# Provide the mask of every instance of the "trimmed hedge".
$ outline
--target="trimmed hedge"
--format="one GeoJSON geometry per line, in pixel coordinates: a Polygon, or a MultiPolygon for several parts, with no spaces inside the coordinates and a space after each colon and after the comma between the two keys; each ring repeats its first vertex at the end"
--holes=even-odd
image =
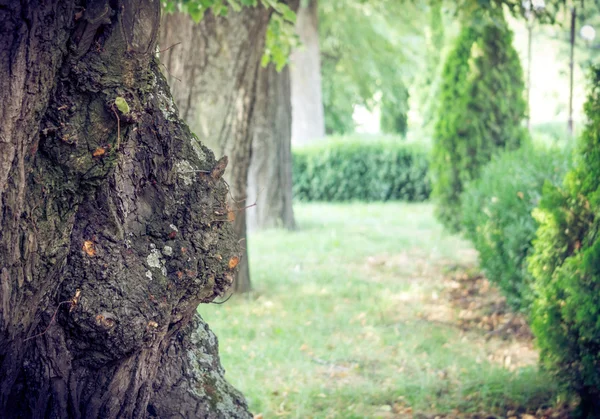
{"type": "Polygon", "coordinates": [[[533,300],[532,287],[532,278],[527,269],[526,258],[532,253],[533,241],[538,225],[531,212],[539,202],[544,184],[547,181],[554,185],[559,185],[570,166],[570,153],[565,150],[535,147],[528,145],[517,151],[504,153],[494,159],[483,168],[479,179],[469,184],[462,196],[462,223],[465,235],[473,244],[479,253],[480,263],[489,280],[497,284],[513,308],[527,312],[533,300]]]}
{"type": "Polygon", "coordinates": [[[575,168],[568,173],[562,186],[557,187],[547,184],[539,207],[534,214],[540,225],[534,245],[534,252],[529,261],[530,271],[535,279],[536,297],[532,312],[532,328],[541,351],[541,359],[546,367],[557,374],[558,378],[578,394],[581,400],[579,413],[584,417],[600,418],[600,66],[592,71],[592,87],[585,109],[588,121],[579,143],[575,168]]]}
{"type": "Polygon", "coordinates": [[[371,141],[344,138],[340,138],[293,150],[293,190],[295,198],[304,201],[386,201],[390,200],[423,201],[429,197],[431,188],[428,176],[428,151],[420,147],[387,139],[369,140],[371,141]]]}

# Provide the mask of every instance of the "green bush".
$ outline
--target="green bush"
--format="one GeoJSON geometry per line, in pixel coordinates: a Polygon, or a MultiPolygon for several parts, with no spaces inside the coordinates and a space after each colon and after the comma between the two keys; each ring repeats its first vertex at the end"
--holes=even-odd
{"type": "Polygon", "coordinates": [[[532,277],[527,271],[526,259],[532,251],[532,244],[538,225],[531,213],[538,203],[546,180],[555,185],[559,185],[570,165],[570,154],[564,150],[540,148],[526,146],[519,150],[505,153],[495,158],[483,168],[479,179],[469,184],[462,196],[462,223],[466,237],[472,242],[479,253],[480,263],[489,280],[497,284],[513,308],[527,312],[532,300],[532,277]]]}
{"type": "Polygon", "coordinates": [[[584,110],[589,120],[580,140],[575,168],[567,174],[563,186],[559,188],[547,184],[539,207],[534,214],[540,225],[534,245],[534,252],[529,261],[530,271],[535,279],[536,297],[532,312],[532,329],[537,338],[543,363],[581,397],[581,413],[587,417],[600,417],[600,204],[600,66],[593,70],[593,86],[584,110]]]}
{"type": "Polygon", "coordinates": [[[512,45],[512,33],[503,17],[502,10],[498,9],[491,12],[493,16],[477,13],[465,22],[454,49],[449,55],[444,66],[437,121],[434,130],[434,142],[432,166],[432,175],[434,183],[433,195],[437,202],[436,214],[442,223],[452,231],[460,230],[461,212],[460,197],[465,184],[477,178],[481,169],[497,151],[517,149],[527,135],[522,125],[525,116],[526,106],[523,96],[524,86],[519,58],[512,45]]]}
{"type": "Polygon", "coordinates": [[[427,176],[428,166],[428,152],[420,147],[389,139],[381,139],[368,141],[344,137],[293,150],[293,189],[295,198],[306,201],[346,201],[350,200],[371,201],[403,200],[408,201],[422,201],[428,198],[430,193],[430,184],[427,176]]]}

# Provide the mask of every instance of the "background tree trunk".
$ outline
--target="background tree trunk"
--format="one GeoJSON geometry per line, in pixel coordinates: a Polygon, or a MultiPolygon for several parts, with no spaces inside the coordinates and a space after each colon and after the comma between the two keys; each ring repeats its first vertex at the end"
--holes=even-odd
{"type": "Polygon", "coordinates": [[[325,136],[325,126],[322,93],[321,68],[318,26],[318,0],[310,0],[308,7],[301,7],[297,14],[296,28],[303,45],[302,48],[294,51],[291,58],[292,140],[292,144],[302,144],[325,136]]]}
{"type": "Polygon", "coordinates": [[[252,134],[252,155],[248,178],[248,203],[256,203],[256,207],[247,213],[249,230],[276,227],[283,227],[289,229],[295,228],[295,224],[292,203],[291,108],[289,66],[284,67],[281,72],[277,72],[274,65],[270,63],[269,67],[260,69],[257,85],[257,96],[251,130],[252,134]]]}
{"type": "MultiPolygon", "coordinates": [[[[167,68],[174,98],[182,114],[202,141],[214,149],[218,155],[227,155],[229,160],[229,170],[225,177],[229,185],[229,217],[234,218],[233,226],[242,248],[246,249],[246,213],[247,179],[250,163],[251,139],[250,128],[256,96],[256,82],[264,46],[266,31],[271,11],[263,7],[245,8],[240,13],[230,13],[227,18],[216,17],[209,13],[197,25],[186,15],[178,14],[166,15],[163,19],[160,42],[163,49],[179,43],[165,52],[163,61],[167,68]]],[[[234,285],[235,292],[244,292],[251,289],[247,253],[244,249],[234,285]]],[[[227,212],[222,216],[228,219],[227,212]]]]}
{"type": "Polygon", "coordinates": [[[11,2],[0,9],[0,208],[0,417],[92,418],[195,417],[250,417],[243,397],[225,381],[218,357],[216,339],[196,313],[197,305],[224,294],[236,274],[230,262],[239,256],[239,246],[229,223],[223,221],[219,214],[226,211],[226,185],[220,178],[223,166],[189,131],[178,115],[154,55],[161,4],[155,0],[92,1],[82,10],[75,1],[56,0],[41,2],[11,2]],[[130,111],[114,106],[118,96],[126,101],[130,111]]]}
{"type": "MultiPolygon", "coordinates": [[[[225,176],[230,188],[230,218],[234,218],[234,229],[245,250],[247,234],[247,217],[257,220],[256,212],[262,215],[267,205],[275,211],[264,212],[264,217],[274,217],[273,225],[282,223],[293,228],[293,215],[291,205],[291,157],[290,146],[272,141],[289,142],[290,121],[288,109],[279,111],[267,103],[263,95],[272,93],[272,98],[279,100],[278,104],[289,107],[289,83],[286,76],[279,76],[273,69],[271,74],[260,66],[265,44],[265,37],[271,11],[261,7],[243,9],[240,13],[229,13],[226,19],[207,14],[197,25],[187,15],[177,14],[168,15],[163,18],[160,41],[165,64],[175,100],[182,114],[202,141],[216,150],[217,154],[228,156],[230,169],[225,176]],[[264,168],[249,173],[253,153],[257,157],[257,168],[265,164],[273,165],[267,173],[279,176],[270,182],[260,180],[269,189],[259,195],[260,207],[243,208],[254,203],[256,198],[248,199],[248,180],[264,168]],[[269,147],[277,145],[277,149],[253,148],[258,132],[270,136],[269,147]],[[286,186],[284,191],[271,191],[275,188],[286,186]],[[285,158],[288,163],[280,162],[278,158],[285,158]],[[270,200],[263,204],[262,197],[270,200]]],[[[236,292],[247,292],[251,287],[247,251],[243,252],[234,286],[236,292]]],[[[297,8],[297,1],[290,1],[290,7],[297,8]]]]}

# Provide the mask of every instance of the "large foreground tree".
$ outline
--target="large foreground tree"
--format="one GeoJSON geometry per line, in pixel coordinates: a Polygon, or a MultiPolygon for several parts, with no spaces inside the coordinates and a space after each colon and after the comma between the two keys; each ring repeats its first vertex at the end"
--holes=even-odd
{"type": "Polygon", "coordinates": [[[48,1],[4,2],[0,9],[0,253],[0,417],[95,418],[166,417],[249,417],[243,397],[225,382],[218,358],[216,339],[196,313],[197,306],[222,295],[231,284],[239,256],[239,246],[227,219],[226,186],[221,177],[226,165],[194,137],[179,118],[154,54],[161,8],[157,0],[48,1]]]}

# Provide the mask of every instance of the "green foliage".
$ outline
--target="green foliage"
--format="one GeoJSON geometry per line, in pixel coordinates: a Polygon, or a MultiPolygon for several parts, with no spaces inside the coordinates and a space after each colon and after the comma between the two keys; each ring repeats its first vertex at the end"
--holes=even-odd
{"type": "Polygon", "coordinates": [[[532,329],[536,335],[544,364],[579,394],[582,400],[582,413],[589,416],[600,417],[600,237],[598,233],[600,229],[600,109],[600,67],[595,67],[592,76],[593,86],[584,110],[589,119],[580,141],[575,168],[567,174],[563,188],[546,185],[540,206],[534,214],[540,225],[534,245],[535,251],[529,262],[532,273],[536,281],[536,289],[539,295],[534,304],[532,329]]]}
{"type": "Polygon", "coordinates": [[[353,132],[355,127],[352,117],[355,106],[359,105],[371,110],[384,102],[388,114],[392,114],[394,119],[406,113],[406,86],[415,72],[414,57],[421,48],[423,40],[421,22],[426,18],[422,5],[410,2],[400,2],[396,0],[319,0],[319,33],[321,53],[321,63],[326,132],[330,134],[339,134],[353,132]]]}
{"type": "Polygon", "coordinates": [[[356,127],[353,119],[354,103],[358,101],[362,102],[357,88],[348,80],[348,76],[341,67],[336,70],[337,64],[334,60],[322,59],[321,67],[322,75],[322,94],[324,109],[325,126],[327,134],[343,134],[352,133],[356,127]],[[338,70],[341,74],[335,75],[338,70]]]}
{"type": "Polygon", "coordinates": [[[540,199],[545,180],[554,185],[559,185],[570,166],[570,154],[563,149],[554,148],[549,149],[526,146],[518,150],[501,154],[482,169],[480,178],[468,185],[462,196],[462,224],[466,235],[479,253],[480,263],[488,279],[498,285],[510,305],[515,309],[528,312],[532,299],[532,279],[527,270],[526,258],[531,254],[533,241],[538,225],[532,215],[532,211],[537,205],[540,199]]]}
{"type": "Polygon", "coordinates": [[[428,198],[430,191],[430,184],[427,176],[428,164],[427,151],[415,145],[408,145],[397,140],[384,139],[367,141],[356,139],[340,138],[293,150],[293,188],[295,198],[307,201],[346,201],[350,200],[373,201],[401,200],[408,201],[422,201],[428,198]]]}
{"type": "MultiPolygon", "coordinates": [[[[435,115],[437,108],[437,101],[440,94],[441,82],[441,76],[448,43],[452,36],[448,36],[455,25],[450,22],[445,21],[442,6],[442,0],[428,0],[429,7],[427,12],[429,19],[425,26],[426,40],[425,49],[426,53],[418,75],[415,80],[414,99],[413,104],[421,118],[420,127],[430,129],[433,122],[435,122],[435,115]]],[[[417,65],[421,63],[416,62],[417,65]]]]}
{"type": "Polygon", "coordinates": [[[408,115],[409,106],[408,102],[409,96],[408,90],[400,80],[397,80],[396,86],[391,87],[385,90],[382,94],[380,110],[381,114],[380,125],[381,131],[388,134],[398,134],[405,138],[408,127],[408,115]]]}
{"type": "MultiPolygon", "coordinates": [[[[551,122],[535,124],[531,126],[531,133],[532,137],[537,138],[550,144],[564,144],[571,143],[573,140],[568,130],[567,121],[558,121],[556,122],[551,122]]],[[[579,136],[581,129],[578,130],[576,125],[574,136],[579,136]]]]}
{"type": "Polygon", "coordinates": [[[512,34],[500,10],[491,16],[476,13],[464,24],[453,51],[449,55],[444,67],[438,120],[435,127],[432,169],[434,177],[433,195],[437,198],[437,216],[447,228],[454,231],[459,230],[461,205],[460,196],[466,183],[477,178],[481,167],[487,163],[497,151],[517,149],[526,136],[522,123],[527,106],[523,97],[524,86],[519,58],[512,45],[512,34]]]}
{"type": "Polygon", "coordinates": [[[282,9],[281,13],[272,15],[267,28],[265,44],[265,51],[261,60],[261,66],[266,67],[270,62],[274,63],[277,71],[281,71],[288,62],[292,49],[299,45],[299,39],[295,31],[294,23],[295,21],[295,14],[290,10],[288,6],[275,2],[270,2],[282,9]]]}
{"type": "Polygon", "coordinates": [[[279,0],[161,0],[165,14],[177,11],[188,14],[195,22],[199,22],[209,9],[215,16],[227,16],[230,10],[237,12],[244,7],[255,7],[259,6],[273,9],[275,13],[272,14],[267,30],[265,41],[265,49],[261,63],[264,68],[270,63],[274,63],[278,72],[287,64],[292,48],[297,46],[299,41],[294,28],[296,18],[295,14],[286,3],[279,0]]]}

